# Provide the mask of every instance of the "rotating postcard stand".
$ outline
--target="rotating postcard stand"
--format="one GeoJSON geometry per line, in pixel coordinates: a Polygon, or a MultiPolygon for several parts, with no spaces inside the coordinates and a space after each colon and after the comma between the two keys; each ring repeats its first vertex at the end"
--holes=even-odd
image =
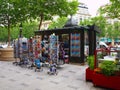
{"type": "Polygon", "coordinates": [[[33,63],[34,59],[33,48],[33,38],[31,37],[28,41],[28,56],[31,63],[33,63]]]}
{"type": "Polygon", "coordinates": [[[17,60],[17,58],[21,59],[21,55],[22,51],[21,52],[22,48],[21,49],[22,45],[21,42],[22,44],[22,37],[19,37],[17,41],[17,39],[15,40],[14,41],[14,57],[16,61],[12,63],[18,65],[19,63],[17,60]]]}
{"type": "Polygon", "coordinates": [[[14,50],[14,54],[15,62],[13,62],[13,64],[17,64],[18,62],[17,63],[17,58],[19,58],[18,45],[18,40],[16,40],[18,39],[14,40],[14,48],[13,46],[14,50]]]}
{"type": "MultiPolygon", "coordinates": [[[[16,50],[15,51],[18,51],[18,56],[17,57],[21,60],[15,64],[17,65],[20,65],[27,64],[28,60],[28,42],[27,38],[23,37],[25,38],[20,37],[19,36],[18,41],[16,45],[17,48],[15,48],[16,50]]],[[[17,55],[17,52],[16,53],[15,55],[17,55]]]]}
{"type": "Polygon", "coordinates": [[[28,42],[27,38],[23,37],[22,39],[21,46],[21,51],[20,49],[21,53],[20,52],[21,56],[22,57],[20,57],[23,62],[28,62],[28,42]]]}
{"type": "Polygon", "coordinates": [[[58,43],[58,36],[56,36],[53,34],[51,35],[50,36],[50,61],[52,61],[52,62],[57,64],[58,58],[58,45],[57,47],[58,43]]]}
{"type": "Polygon", "coordinates": [[[29,50],[28,49],[29,53],[29,55],[28,53],[29,57],[30,63],[29,61],[30,65],[28,68],[33,69],[33,67],[35,67],[34,63],[36,59],[36,58],[40,58],[41,56],[41,37],[39,36],[34,36],[33,38],[31,37],[28,42],[28,46],[29,50]]]}
{"type": "Polygon", "coordinates": [[[54,34],[50,35],[50,60],[52,60],[53,61],[53,63],[56,63],[57,65],[63,65],[64,64],[64,61],[63,58],[64,56],[60,56],[60,54],[63,55],[63,51],[64,49],[62,48],[62,44],[60,45],[60,43],[58,43],[58,36],[55,35],[54,34]],[[61,47],[60,46],[61,46],[61,47]]]}
{"type": "Polygon", "coordinates": [[[39,36],[35,36],[33,40],[33,53],[34,57],[40,58],[41,56],[41,37],[39,36]]]}

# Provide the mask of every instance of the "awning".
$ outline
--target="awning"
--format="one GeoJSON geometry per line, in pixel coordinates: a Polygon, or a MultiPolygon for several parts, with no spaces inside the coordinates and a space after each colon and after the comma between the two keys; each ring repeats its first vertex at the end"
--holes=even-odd
{"type": "Polygon", "coordinates": [[[112,42],[112,39],[108,38],[101,38],[100,41],[105,42],[112,42]]]}
{"type": "Polygon", "coordinates": [[[107,38],[101,38],[100,41],[105,42],[107,42],[107,38]]]}
{"type": "Polygon", "coordinates": [[[117,38],[113,40],[115,41],[113,42],[120,42],[120,39],[119,38],[117,38]]]}
{"type": "Polygon", "coordinates": [[[108,38],[107,41],[108,42],[112,42],[112,39],[108,38]]]}

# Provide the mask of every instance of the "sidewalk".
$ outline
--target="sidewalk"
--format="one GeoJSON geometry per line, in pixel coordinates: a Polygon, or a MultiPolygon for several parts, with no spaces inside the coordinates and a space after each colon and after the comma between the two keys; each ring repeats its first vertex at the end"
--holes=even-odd
{"type": "Polygon", "coordinates": [[[58,69],[58,75],[48,75],[47,72],[48,68],[44,67],[42,72],[35,72],[34,68],[33,70],[31,70],[26,68],[22,68],[18,66],[13,65],[12,62],[6,62],[0,61],[0,90],[107,90],[102,88],[96,87],[95,88],[91,82],[86,82],[85,79],[85,70],[87,66],[87,65],[82,66],[67,64],[63,65],[62,67],[58,69]]]}

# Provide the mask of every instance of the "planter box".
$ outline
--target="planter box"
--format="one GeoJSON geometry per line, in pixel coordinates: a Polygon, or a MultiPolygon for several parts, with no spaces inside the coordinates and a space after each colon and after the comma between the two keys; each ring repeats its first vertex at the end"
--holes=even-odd
{"type": "Polygon", "coordinates": [[[94,86],[98,86],[112,89],[116,90],[120,90],[120,76],[106,76],[102,74],[99,74],[94,72],[93,75],[94,78],[92,79],[93,81],[94,86]]]}
{"type": "Polygon", "coordinates": [[[14,61],[15,60],[13,50],[13,48],[8,47],[6,48],[0,48],[0,61],[14,61]]]}
{"type": "Polygon", "coordinates": [[[88,67],[86,70],[86,81],[92,81],[93,74],[94,70],[92,70],[88,67]]]}

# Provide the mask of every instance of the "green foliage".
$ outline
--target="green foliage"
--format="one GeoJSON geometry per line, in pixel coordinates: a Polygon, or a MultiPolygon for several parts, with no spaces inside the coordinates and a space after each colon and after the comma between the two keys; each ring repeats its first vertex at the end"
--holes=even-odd
{"type": "Polygon", "coordinates": [[[88,56],[87,59],[88,64],[90,69],[93,70],[94,68],[94,56],[88,56]]]}
{"type": "Polygon", "coordinates": [[[110,0],[110,3],[100,8],[100,13],[103,14],[108,14],[106,15],[112,18],[119,18],[120,20],[120,12],[119,14],[120,10],[120,0],[110,0]]]}
{"type": "Polygon", "coordinates": [[[103,57],[102,53],[98,53],[97,55],[97,59],[103,58],[103,57]]]}
{"type": "Polygon", "coordinates": [[[109,76],[114,75],[116,66],[113,62],[114,61],[103,61],[100,66],[101,70],[101,71],[104,75],[109,76]]]}
{"type": "MultiPolygon", "coordinates": [[[[28,37],[34,36],[34,31],[37,30],[38,23],[36,22],[28,22],[30,23],[26,22],[24,23],[23,24],[22,35],[25,37],[30,38],[28,37]]],[[[8,37],[7,30],[8,29],[4,27],[0,27],[0,41],[2,41],[6,42],[8,37]]],[[[17,26],[11,28],[11,32],[10,37],[11,35],[11,41],[14,39],[18,38],[19,34],[19,25],[15,25],[17,26]]]]}
{"type": "Polygon", "coordinates": [[[37,26],[38,28],[38,22],[31,22],[27,23],[24,23],[23,26],[23,36],[27,38],[33,37],[34,35],[34,31],[38,29],[37,26]]]}
{"type": "Polygon", "coordinates": [[[9,24],[10,26],[10,27],[15,25],[20,22],[25,21],[27,18],[26,11],[27,13],[25,5],[27,4],[23,1],[21,0],[0,0],[0,24],[4,25],[4,26],[8,27],[9,24]]]}
{"type": "Polygon", "coordinates": [[[26,21],[28,16],[27,11],[27,4],[28,3],[24,2],[28,0],[0,0],[0,27],[3,26],[3,27],[7,27],[7,30],[9,31],[5,32],[9,34],[7,35],[8,41],[8,45],[10,45],[10,38],[11,40],[10,36],[11,36],[10,32],[11,30],[10,29],[14,26],[21,22],[22,22],[26,21]]]}
{"type": "Polygon", "coordinates": [[[86,20],[80,22],[80,25],[91,25],[95,24],[96,25],[100,28],[101,32],[99,35],[100,37],[104,37],[113,38],[113,39],[120,36],[120,32],[119,34],[120,30],[120,22],[116,22],[112,24],[108,23],[105,17],[101,16],[96,16],[98,17],[94,17],[90,19],[86,20]]]}
{"type": "MultiPolygon", "coordinates": [[[[10,30],[12,27],[13,26],[18,26],[22,21],[22,23],[26,21],[28,21],[29,22],[38,19],[36,20],[40,20],[39,29],[40,31],[40,27],[41,25],[43,20],[48,20],[53,19],[51,18],[55,15],[62,16],[67,16],[67,15],[76,13],[78,5],[78,4],[77,0],[71,0],[71,2],[68,2],[68,0],[0,0],[0,28],[2,24],[5,28],[6,26],[8,30],[8,42],[10,42],[10,30]]],[[[31,35],[34,35],[30,33],[29,32],[29,31],[27,32],[31,35]]],[[[25,34],[23,35],[27,36],[29,35],[25,34]]],[[[12,37],[13,38],[14,38],[13,34],[12,37]]]]}
{"type": "Polygon", "coordinates": [[[71,2],[68,2],[68,0],[36,0],[38,1],[34,0],[30,1],[31,0],[26,0],[28,9],[28,12],[26,13],[29,13],[29,19],[34,19],[32,18],[36,19],[37,17],[39,21],[40,20],[39,30],[40,30],[41,24],[43,20],[51,20],[55,14],[56,15],[57,15],[61,17],[62,16],[66,16],[71,14],[75,14],[78,8],[78,1],[76,0],[71,0],[71,2]]]}
{"type": "Polygon", "coordinates": [[[63,28],[63,27],[65,24],[67,20],[67,17],[60,17],[62,18],[58,18],[55,22],[54,20],[49,26],[49,29],[59,28],[63,28]]]}
{"type": "Polygon", "coordinates": [[[120,22],[116,22],[112,24],[107,24],[106,27],[106,36],[109,38],[113,38],[114,39],[118,37],[118,39],[120,35],[119,31],[120,33],[120,22]]]}
{"type": "Polygon", "coordinates": [[[80,25],[91,25],[95,24],[96,25],[100,28],[101,32],[100,36],[103,37],[105,37],[106,33],[106,27],[107,23],[106,19],[102,16],[96,16],[98,17],[94,17],[90,19],[86,20],[80,22],[80,25]]]}
{"type": "Polygon", "coordinates": [[[0,41],[5,42],[6,42],[8,37],[7,30],[6,28],[0,27],[0,41]]]}

